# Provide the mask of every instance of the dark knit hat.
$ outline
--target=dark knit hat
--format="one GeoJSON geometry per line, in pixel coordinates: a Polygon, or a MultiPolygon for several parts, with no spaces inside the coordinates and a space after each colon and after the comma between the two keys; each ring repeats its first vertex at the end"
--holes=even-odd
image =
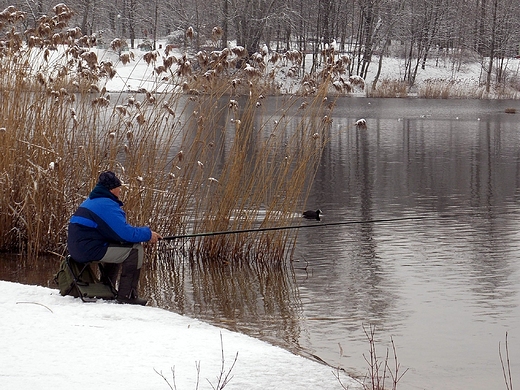
{"type": "Polygon", "coordinates": [[[106,171],[101,173],[98,180],[98,184],[100,184],[107,188],[107,189],[111,190],[115,188],[119,187],[123,184],[122,183],[116,176],[112,171],[106,171]]]}

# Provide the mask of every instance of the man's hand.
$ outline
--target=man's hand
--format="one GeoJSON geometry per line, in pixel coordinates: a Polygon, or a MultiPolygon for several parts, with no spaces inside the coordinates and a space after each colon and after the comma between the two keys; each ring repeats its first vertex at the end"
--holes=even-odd
{"type": "Polygon", "coordinates": [[[152,244],[153,244],[157,243],[161,238],[162,240],[162,236],[157,233],[153,231],[152,232],[152,236],[150,240],[148,241],[152,244]]]}

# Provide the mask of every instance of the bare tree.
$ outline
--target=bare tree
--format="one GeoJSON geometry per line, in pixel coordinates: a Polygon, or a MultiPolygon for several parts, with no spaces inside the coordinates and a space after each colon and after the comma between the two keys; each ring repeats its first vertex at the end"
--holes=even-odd
{"type": "Polygon", "coordinates": [[[381,18],[386,21],[378,31],[378,37],[376,49],[378,50],[379,54],[378,67],[372,83],[372,89],[375,89],[380,77],[384,57],[391,43],[393,37],[395,37],[395,27],[401,19],[405,3],[406,0],[390,0],[383,4],[381,8],[380,17],[381,18]]]}
{"type": "Polygon", "coordinates": [[[230,0],[232,19],[235,29],[237,44],[245,47],[249,54],[256,52],[259,48],[260,43],[264,34],[264,30],[269,23],[269,21],[275,17],[275,13],[279,11],[281,4],[280,0],[230,0]]]}
{"type": "Polygon", "coordinates": [[[499,85],[505,81],[505,66],[508,58],[514,55],[518,37],[518,14],[515,15],[515,7],[518,13],[517,3],[510,0],[491,0],[489,7],[485,13],[489,16],[485,25],[484,36],[481,40],[481,49],[482,53],[487,60],[487,66],[483,62],[486,74],[486,92],[490,92],[494,71],[496,75],[496,84],[499,85]]]}
{"type": "MultiPolygon", "coordinates": [[[[383,58],[392,49],[392,55],[403,55],[405,59],[404,80],[413,85],[419,69],[427,67],[436,55],[434,66],[438,66],[440,58],[451,58],[456,71],[467,58],[481,58],[485,86],[489,91],[494,83],[503,84],[508,78],[507,65],[511,57],[519,54],[520,28],[520,5],[517,0],[276,0],[117,0],[107,2],[97,0],[71,0],[65,2],[74,12],[73,25],[80,27],[84,34],[94,33],[109,38],[118,37],[128,39],[132,49],[137,39],[152,39],[154,48],[158,39],[166,37],[177,31],[181,34],[191,27],[194,31],[193,40],[185,43],[195,50],[209,46],[222,48],[232,41],[246,48],[251,55],[265,43],[278,51],[294,49],[313,53],[313,69],[317,69],[322,59],[321,50],[335,42],[336,53],[348,53],[352,58],[348,71],[366,78],[374,56],[378,56],[378,69],[381,70],[383,58]],[[215,40],[211,30],[219,26],[219,40],[215,40]]],[[[43,14],[52,12],[53,6],[60,1],[50,0],[0,0],[0,9],[13,5],[26,13],[25,28],[32,27],[43,14]]],[[[378,73],[375,78],[374,86],[378,79],[378,73]]]]}

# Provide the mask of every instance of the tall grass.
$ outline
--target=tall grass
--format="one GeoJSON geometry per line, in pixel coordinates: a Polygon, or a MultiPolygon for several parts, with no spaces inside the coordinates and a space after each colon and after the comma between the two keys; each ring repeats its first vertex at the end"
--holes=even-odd
{"type": "Polygon", "coordinates": [[[406,83],[401,81],[386,79],[384,79],[375,87],[366,92],[368,97],[408,97],[408,87],[406,83]]]}
{"type": "Polygon", "coordinates": [[[424,81],[418,90],[418,97],[441,99],[460,98],[468,99],[470,98],[479,99],[486,98],[485,89],[482,85],[481,87],[472,85],[469,83],[458,80],[429,79],[424,81]]]}
{"type": "MultiPolygon", "coordinates": [[[[167,234],[246,229],[256,226],[269,227],[292,223],[303,207],[326,140],[326,130],[331,121],[323,120],[325,113],[334,105],[326,104],[326,97],[330,84],[323,81],[301,107],[297,97],[289,98],[275,117],[260,116],[263,95],[273,88],[273,75],[266,73],[264,59],[237,67],[246,58],[243,53],[226,50],[217,55],[176,58],[166,52],[162,59],[153,53],[144,59],[156,69],[158,83],[155,90],[128,94],[108,94],[103,86],[106,79],[116,76],[112,62],[98,58],[92,48],[96,37],[84,36],[66,26],[71,12],[64,4],[54,7],[55,16],[42,18],[34,29],[20,33],[23,14],[11,7],[3,12],[1,28],[5,33],[5,43],[0,49],[0,151],[0,228],[0,250],[34,255],[44,252],[64,253],[68,219],[94,186],[99,172],[108,169],[115,171],[126,184],[122,197],[130,223],[150,225],[154,230],[167,234]]],[[[295,238],[292,230],[193,238],[187,247],[187,254],[202,261],[278,261],[291,250],[295,238]]],[[[117,40],[111,43],[116,53],[122,42],[117,40]]],[[[122,55],[116,61],[125,61],[129,59],[122,55]]]]}
{"type": "MultiPolygon", "coordinates": [[[[422,82],[418,87],[414,89],[416,97],[434,99],[484,99],[488,98],[511,99],[517,99],[518,93],[514,88],[503,86],[497,86],[491,93],[487,93],[484,86],[461,80],[427,79],[422,82]]],[[[384,79],[374,88],[367,91],[367,96],[372,97],[384,97],[388,98],[405,97],[411,96],[410,92],[410,88],[405,82],[396,80],[384,79]]]]}

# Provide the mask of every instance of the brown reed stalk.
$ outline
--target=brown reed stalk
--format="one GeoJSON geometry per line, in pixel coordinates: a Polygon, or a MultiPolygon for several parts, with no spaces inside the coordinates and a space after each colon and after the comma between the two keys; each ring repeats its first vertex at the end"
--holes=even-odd
{"type": "MultiPolygon", "coordinates": [[[[169,234],[246,229],[256,226],[278,226],[292,221],[304,205],[324,146],[327,141],[326,100],[331,80],[318,85],[299,110],[296,96],[288,99],[275,126],[258,118],[263,93],[273,86],[272,75],[267,73],[267,58],[260,57],[237,70],[237,62],[246,63],[244,55],[226,51],[212,54],[195,69],[186,54],[179,58],[163,57],[163,65],[155,55],[146,58],[157,70],[156,90],[109,96],[103,88],[103,80],[115,76],[109,61],[100,61],[87,45],[94,38],[68,35],[64,20],[52,25],[48,20],[65,17],[69,9],[60,5],[54,18],[44,18],[28,36],[40,44],[23,47],[13,35],[0,61],[0,87],[2,91],[0,126],[0,181],[2,185],[0,204],[0,250],[22,251],[32,255],[47,251],[65,253],[67,221],[75,209],[88,195],[100,171],[108,169],[116,171],[127,184],[122,196],[130,223],[151,225],[153,229],[169,234]],[[49,37],[60,37],[59,50],[51,52],[49,37]]],[[[279,262],[295,242],[295,235],[287,230],[252,234],[197,238],[189,241],[186,250],[191,257],[205,262],[256,261],[263,263],[279,262]]],[[[5,34],[19,28],[14,21],[5,34]]],[[[299,62],[293,52],[291,61],[299,62]]]]}
{"type": "MultiPolygon", "coordinates": [[[[302,189],[307,179],[313,175],[321,153],[320,145],[316,143],[317,130],[311,125],[313,121],[302,120],[294,129],[278,129],[265,139],[259,136],[259,130],[254,126],[255,112],[255,99],[250,99],[245,102],[245,107],[240,117],[232,118],[235,125],[235,136],[233,146],[230,151],[230,156],[219,177],[219,182],[229,184],[216,186],[211,193],[203,218],[203,223],[206,230],[213,231],[249,229],[255,226],[278,226],[294,219],[294,211],[297,206],[302,204],[302,189]],[[259,213],[262,208],[265,214],[259,219],[259,213]]],[[[260,261],[263,253],[276,254],[273,258],[283,259],[285,244],[291,232],[279,231],[203,238],[198,241],[197,253],[208,259],[221,259],[226,261],[230,258],[247,256],[260,261]]],[[[257,124],[261,129],[264,124],[257,124]]]]}

